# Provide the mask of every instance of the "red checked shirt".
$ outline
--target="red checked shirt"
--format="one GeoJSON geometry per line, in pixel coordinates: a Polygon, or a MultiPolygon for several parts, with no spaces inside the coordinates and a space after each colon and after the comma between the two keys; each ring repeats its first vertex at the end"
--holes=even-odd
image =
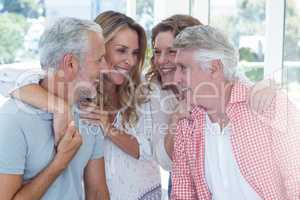
{"type": "MultiPolygon", "coordinates": [[[[239,167],[240,172],[245,179],[261,198],[265,200],[300,200],[300,115],[295,106],[290,103],[285,95],[278,93],[269,108],[265,109],[262,115],[252,113],[248,106],[247,100],[250,94],[250,89],[238,83],[236,83],[232,89],[231,96],[226,112],[232,127],[232,133],[230,137],[234,155],[239,167]]],[[[173,200],[211,200],[211,194],[206,183],[204,163],[205,147],[204,129],[205,125],[205,112],[199,105],[192,109],[191,119],[183,119],[178,123],[173,156],[172,183],[173,184],[171,198],[173,200]]]]}

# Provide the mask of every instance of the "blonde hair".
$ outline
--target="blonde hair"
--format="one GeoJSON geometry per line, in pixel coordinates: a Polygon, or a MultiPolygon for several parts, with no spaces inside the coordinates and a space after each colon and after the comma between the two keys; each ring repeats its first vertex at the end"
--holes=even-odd
{"type": "Polygon", "coordinates": [[[141,83],[141,75],[143,68],[144,63],[147,44],[146,34],[143,28],[131,18],[121,13],[113,11],[107,11],[102,13],[96,17],[95,22],[99,24],[102,27],[103,31],[102,30],[106,45],[122,28],[127,27],[137,32],[138,36],[139,50],[138,62],[137,64],[130,73],[132,84],[128,81],[117,88],[117,93],[119,101],[120,106],[125,109],[121,111],[122,117],[122,123],[129,122],[128,124],[131,125],[138,120],[137,108],[137,104],[139,105],[145,102],[146,98],[141,98],[143,95],[137,89],[141,83]]]}

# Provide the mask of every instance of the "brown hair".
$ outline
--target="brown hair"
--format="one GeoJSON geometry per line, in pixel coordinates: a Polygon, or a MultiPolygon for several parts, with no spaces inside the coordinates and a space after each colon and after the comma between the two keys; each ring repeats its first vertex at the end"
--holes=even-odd
{"type": "Polygon", "coordinates": [[[131,18],[121,13],[113,11],[107,11],[100,14],[96,17],[95,22],[101,26],[103,30],[103,34],[106,44],[114,37],[116,33],[120,31],[122,28],[127,27],[137,32],[139,40],[139,50],[140,48],[138,59],[138,63],[131,72],[130,75],[133,85],[128,81],[122,85],[117,88],[118,97],[121,108],[127,108],[122,111],[122,122],[129,122],[129,124],[135,123],[139,119],[136,110],[136,103],[140,104],[144,102],[144,99],[138,97],[137,87],[141,84],[141,75],[143,68],[147,46],[146,34],[142,26],[137,23],[131,18]]]}
{"type": "MultiPolygon", "coordinates": [[[[172,16],[167,18],[159,23],[155,26],[154,26],[152,30],[151,43],[153,49],[154,47],[155,39],[160,32],[167,32],[169,31],[173,33],[175,38],[184,28],[199,25],[203,25],[199,20],[191,16],[187,15],[174,15],[172,16]]],[[[156,79],[160,82],[161,82],[161,78],[156,67],[153,63],[154,56],[152,55],[150,62],[150,68],[147,73],[146,76],[149,82],[155,79],[156,79]]]]}

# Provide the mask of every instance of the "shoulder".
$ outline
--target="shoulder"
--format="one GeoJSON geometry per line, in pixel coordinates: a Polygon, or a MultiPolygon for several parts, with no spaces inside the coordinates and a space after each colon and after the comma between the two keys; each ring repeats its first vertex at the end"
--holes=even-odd
{"type": "MultiPolygon", "coordinates": [[[[2,130],[4,128],[2,127],[10,128],[8,127],[14,128],[18,126],[27,126],[31,123],[34,123],[34,121],[40,120],[45,116],[41,114],[48,114],[27,104],[23,103],[22,102],[12,98],[7,99],[1,106],[0,104],[0,126],[2,130]]],[[[47,119],[51,117],[47,116],[47,119]]]]}
{"type": "Polygon", "coordinates": [[[8,143],[6,142],[19,141],[21,138],[23,141],[24,135],[22,129],[21,123],[23,115],[20,113],[16,107],[16,104],[11,100],[9,100],[3,104],[0,108],[0,128],[1,126],[0,133],[0,137],[1,143],[3,142],[8,143]]]}

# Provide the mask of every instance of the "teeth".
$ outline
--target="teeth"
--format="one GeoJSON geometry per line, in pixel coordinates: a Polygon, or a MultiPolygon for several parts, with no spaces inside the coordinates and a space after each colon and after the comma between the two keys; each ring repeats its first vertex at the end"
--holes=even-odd
{"type": "Polygon", "coordinates": [[[192,89],[190,88],[182,88],[181,90],[182,92],[186,92],[192,89]]]}
{"type": "Polygon", "coordinates": [[[172,71],[172,69],[166,68],[164,69],[162,69],[160,70],[164,73],[168,73],[172,71]]]}
{"type": "Polygon", "coordinates": [[[124,74],[128,74],[130,72],[128,70],[118,66],[113,67],[115,68],[115,70],[119,72],[124,74]]]}

